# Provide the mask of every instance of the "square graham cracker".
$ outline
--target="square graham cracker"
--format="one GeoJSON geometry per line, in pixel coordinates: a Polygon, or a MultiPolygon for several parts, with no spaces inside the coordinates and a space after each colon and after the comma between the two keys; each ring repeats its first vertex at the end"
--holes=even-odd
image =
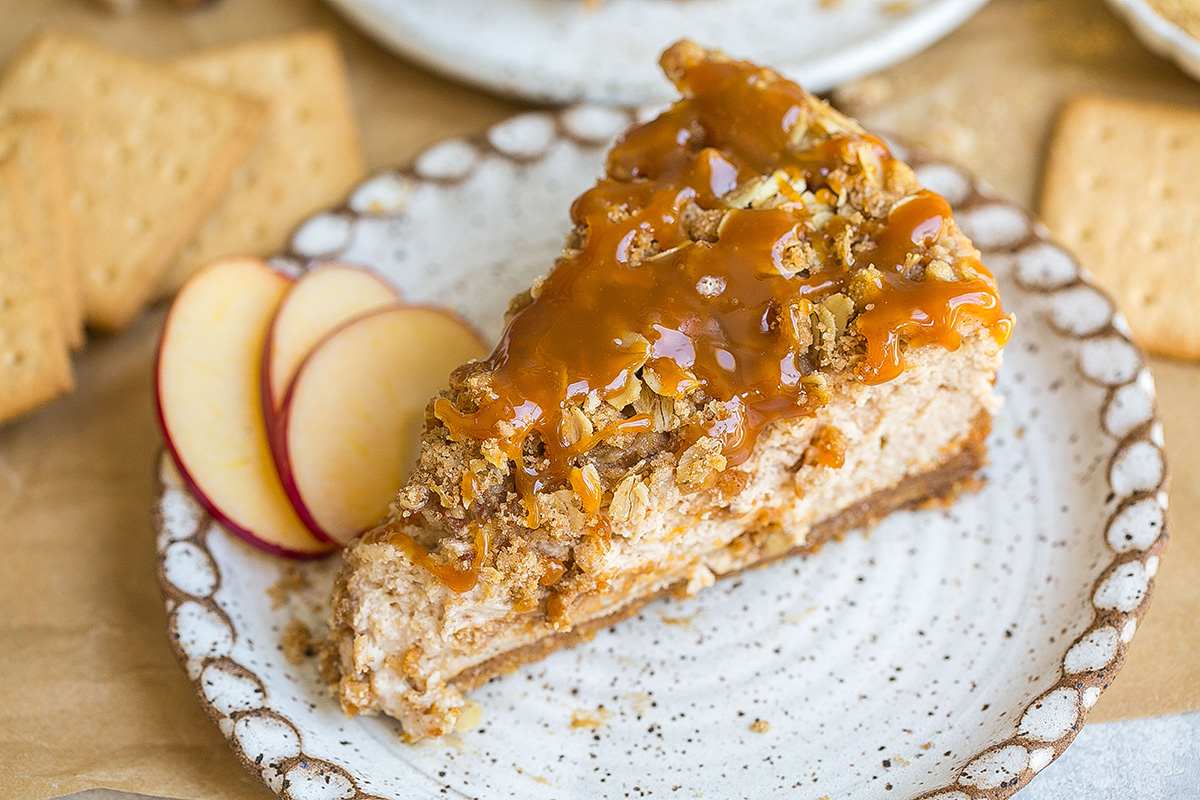
{"type": "Polygon", "coordinates": [[[234,173],[249,154],[265,123],[266,111],[256,100],[183,77],[169,67],[108,50],[74,34],[51,32],[35,36],[12,61],[0,82],[0,116],[35,112],[56,113],[63,121],[73,180],[70,209],[77,229],[85,312],[89,324],[104,331],[122,330],[152,296],[165,272],[222,197],[234,173]]]}
{"type": "Polygon", "coordinates": [[[61,329],[68,346],[73,350],[83,346],[83,321],[82,290],[76,254],[75,234],[69,210],[70,187],[67,170],[67,153],[60,122],[54,116],[39,114],[19,118],[12,122],[0,124],[0,161],[11,156],[20,169],[29,193],[42,259],[52,277],[52,288],[61,329]]]}
{"type": "Polygon", "coordinates": [[[326,32],[314,31],[250,41],[182,57],[172,63],[180,72],[192,78],[258,98],[268,106],[268,123],[248,161],[235,174],[229,191],[177,261],[169,268],[159,292],[163,296],[173,293],[197,268],[216,258],[234,254],[269,256],[283,248],[292,229],[304,218],[341,200],[366,171],[344,59],[334,37],[326,32]]]}
{"type": "Polygon", "coordinates": [[[1138,339],[1152,352],[1179,358],[1200,359],[1200,208],[1200,109],[1100,96],[1080,96],[1067,103],[1052,139],[1041,199],[1041,215],[1048,227],[1076,254],[1125,313],[1138,339]]]}
{"type": "Polygon", "coordinates": [[[70,390],[74,386],[68,350],[58,321],[57,308],[50,287],[50,277],[42,260],[27,187],[15,159],[10,158],[0,163],[0,422],[19,416],[70,390]]]}

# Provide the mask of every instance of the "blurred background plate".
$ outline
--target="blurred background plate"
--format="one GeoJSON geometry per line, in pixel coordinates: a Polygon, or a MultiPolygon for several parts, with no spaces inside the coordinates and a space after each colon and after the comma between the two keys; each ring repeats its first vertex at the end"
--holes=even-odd
{"type": "Polygon", "coordinates": [[[817,93],[891,65],[927,47],[957,27],[988,0],[437,0],[328,0],[362,28],[398,52],[447,75],[502,93],[536,101],[562,103],[583,99],[628,104],[668,99],[675,94],[656,66],[657,55],[674,40],[686,37],[742,58],[771,64],[817,93]]]}
{"type": "Polygon", "coordinates": [[[1152,50],[1175,61],[1183,70],[1195,78],[1200,79],[1200,42],[1181,27],[1145,0],[1108,0],[1110,6],[1124,17],[1138,37],[1152,50]]]}

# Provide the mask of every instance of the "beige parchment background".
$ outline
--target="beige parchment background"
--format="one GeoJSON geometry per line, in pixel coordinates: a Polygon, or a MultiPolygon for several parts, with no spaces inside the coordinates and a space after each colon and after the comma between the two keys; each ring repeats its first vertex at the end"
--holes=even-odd
{"type": "MultiPolygon", "coordinates": [[[[154,552],[149,510],[153,501],[155,457],[160,445],[151,392],[151,364],[164,309],[154,308],[121,336],[93,339],[77,363],[79,389],[72,395],[0,432],[0,797],[33,800],[96,786],[212,800],[265,800],[272,795],[246,774],[194,698],[190,684],[168,651],[163,607],[154,580],[154,552]]],[[[922,55],[840,92],[837,98],[870,125],[887,128],[964,163],[1007,195],[1033,207],[1049,127],[1064,96],[1086,89],[1200,104],[1200,85],[1143,48],[1099,0],[995,0],[964,27],[922,55]]],[[[314,26],[335,30],[347,51],[369,166],[376,169],[405,162],[427,145],[447,136],[472,133],[525,107],[425,73],[389,54],[349,28],[317,0],[220,0],[214,8],[185,15],[165,0],[147,0],[142,11],[128,18],[106,17],[85,0],[0,0],[0,61],[37,28],[51,25],[85,32],[104,42],[155,58],[174,55],[192,48],[314,26]]],[[[1200,453],[1200,424],[1194,410],[1200,391],[1200,365],[1154,360],[1173,476],[1171,542],[1158,579],[1157,597],[1120,676],[1091,717],[1101,721],[1200,709],[1200,453]]]]}

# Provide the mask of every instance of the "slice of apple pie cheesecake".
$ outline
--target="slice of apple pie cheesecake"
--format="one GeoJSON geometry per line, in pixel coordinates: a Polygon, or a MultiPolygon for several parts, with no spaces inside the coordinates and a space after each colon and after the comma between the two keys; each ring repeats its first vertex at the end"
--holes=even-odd
{"type": "Polygon", "coordinates": [[[502,339],[488,358],[459,367],[446,390],[429,404],[418,468],[399,493],[388,521],[347,548],[332,599],[332,629],[323,654],[322,671],[349,714],[384,712],[398,719],[407,738],[435,737],[454,729],[468,689],[585,638],[665,593],[691,594],[725,575],[793,553],[810,553],[830,538],[903,507],[948,497],[973,480],[985,457],[996,368],[1013,324],[977,251],[957,227],[946,200],[924,188],[881,140],[779,74],[684,42],[667,49],[660,63],[683,97],[654,120],[626,131],[608,154],[605,175],[571,206],[574,229],[553,271],[512,302],[502,339]]]}

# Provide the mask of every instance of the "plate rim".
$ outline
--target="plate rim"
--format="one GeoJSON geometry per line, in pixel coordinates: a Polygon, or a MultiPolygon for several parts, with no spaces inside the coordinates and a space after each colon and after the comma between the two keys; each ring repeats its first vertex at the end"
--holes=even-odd
{"type": "Polygon", "coordinates": [[[1109,6],[1120,15],[1143,43],[1154,52],[1170,59],[1193,79],[1200,80],[1200,41],[1192,37],[1178,25],[1162,14],[1145,0],[1107,0],[1109,6]]]}
{"type": "MultiPolygon", "coordinates": [[[[1152,599],[1157,568],[1168,538],[1167,499],[1170,477],[1162,442],[1162,427],[1147,358],[1112,299],[1028,211],[1002,198],[967,170],[889,138],[894,151],[915,168],[948,168],[967,181],[966,199],[956,204],[956,217],[979,208],[1002,208],[1018,213],[1027,229],[1010,250],[1047,243],[1068,257],[1072,269],[1064,276],[1024,278],[1015,270],[1016,287],[1031,294],[1049,295],[1081,289],[1093,292],[1108,303],[1109,315],[1103,324],[1081,331],[1051,322],[1053,334],[1080,342],[1080,378],[1106,388],[1105,398],[1100,404],[1100,430],[1115,441],[1104,472],[1109,491],[1116,495],[1112,469],[1121,455],[1142,444],[1151,446],[1160,458],[1160,473],[1154,488],[1131,490],[1113,508],[1101,534],[1110,559],[1099,571],[1088,596],[1093,621],[1064,649],[1057,682],[1034,698],[1014,720],[1014,734],[968,757],[954,782],[919,794],[914,800],[997,800],[1011,796],[1062,754],[1083,726],[1091,708],[1124,663],[1126,650],[1152,599]],[[1157,536],[1148,545],[1121,551],[1110,545],[1108,532],[1125,509],[1148,500],[1161,512],[1157,536]],[[1074,723],[1059,735],[1048,739],[1022,733],[1022,726],[1039,704],[1055,693],[1068,693],[1075,708],[1074,723]],[[1150,399],[1149,416],[1130,430],[1114,433],[1104,421],[1118,391],[1136,383],[1150,399]],[[1134,355],[1137,367],[1116,381],[1101,367],[1090,372],[1081,355],[1086,342],[1113,339],[1134,355]],[[1114,652],[1102,668],[1068,674],[1064,663],[1077,644],[1103,628],[1117,634],[1114,652]],[[1100,607],[1096,598],[1121,567],[1137,564],[1145,579],[1141,597],[1131,609],[1100,607]]],[[[302,727],[271,707],[263,680],[228,655],[191,658],[179,639],[179,609],[193,603],[223,619],[236,636],[230,616],[213,597],[221,586],[221,574],[205,539],[213,519],[202,507],[190,536],[168,536],[161,504],[174,463],[164,446],[156,469],[157,497],[152,513],[157,545],[156,578],[167,609],[169,642],[172,652],[192,684],[201,705],[231,745],[243,767],[282,798],[303,799],[289,791],[286,776],[296,769],[346,788],[345,800],[377,800],[348,769],[303,750],[302,727]],[[268,765],[247,755],[234,734],[238,722],[249,717],[289,727],[299,745],[298,753],[268,765]],[[203,597],[180,588],[168,577],[167,550],[179,542],[199,549],[217,574],[211,590],[203,597]],[[222,712],[206,696],[203,678],[209,668],[256,682],[264,703],[254,708],[222,712]]],[[[391,180],[408,186],[404,199],[416,184],[447,185],[466,181],[491,156],[525,166],[544,157],[556,142],[566,141],[580,147],[599,149],[610,142],[610,126],[590,130],[575,117],[617,114],[629,124],[646,116],[647,108],[582,104],[556,110],[527,112],[510,117],[473,136],[443,139],[421,152],[407,166],[375,172],[353,189],[342,204],[313,215],[295,228],[288,248],[271,261],[284,269],[301,270],[331,259],[329,252],[311,252],[297,244],[307,225],[326,219],[395,218],[404,215],[403,199],[397,208],[374,210],[355,209],[355,194],[378,180],[391,180]],[[536,155],[497,146],[497,131],[521,118],[541,117],[553,124],[553,139],[536,155]],[[465,168],[448,174],[422,165],[425,156],[446,147],[470,149],[475,155],[465,168]]]]}
{"type": "MultiPolygon", "coordinates": [[[[562,74],[525,65],[523,77],[504,79],[500,62],[465,62],[460,52],[431,43],[393,14],[394,6],[370,0],[325,0],[359,29],[396,53],[438,73],[503,96],[514,97],[537,103],[566,104],[593,102],[632,104],[672,98],[673,92],[664,80],[660,92],[641,84],[605,90],[603,81],[577,81],[576,75],[565,81],[562,74]]],[[[953,32],[991,0],[934,0],[930,5],[910,13],[879,36],[862,40],[835,53],[792,63],[775,61],[779,71],[799,80],[809,91],[824,92],[910,58],[953,32]]],[[[737,57],[750,57],[754,54],[730,53],[737,57]]],[[[661,4],[662,0],[639,0],[661,4]]]]}

